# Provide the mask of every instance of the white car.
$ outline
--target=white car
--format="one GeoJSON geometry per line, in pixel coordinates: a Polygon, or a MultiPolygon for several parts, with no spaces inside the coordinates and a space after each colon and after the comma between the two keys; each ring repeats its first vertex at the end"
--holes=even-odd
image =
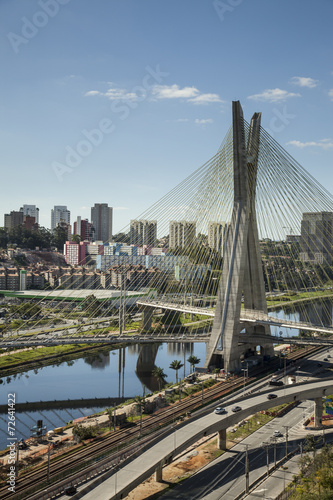
{"type": "Polygon", "coordinates": [[[273,437],[282,437],[283,435],[279,430],[275,430],[273,434],[273,437]]]}
{"type": "Polygon", "coordinates": [[[219,414],[223,414],[227,413],[226,409],[222,407],[217,407],[216,409],[215,407],[214,413],[218,414],[221,415],[219,414]]]}

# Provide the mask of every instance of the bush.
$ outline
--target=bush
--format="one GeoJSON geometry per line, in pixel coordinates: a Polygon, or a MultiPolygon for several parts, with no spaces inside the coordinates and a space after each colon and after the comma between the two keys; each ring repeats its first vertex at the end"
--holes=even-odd
{"type": "Polygon", "coordinates": [[[99,433],[99,430],[97,426],[91,426],[93,425],[83,427],[82,425],[78,424],[73,427],[73,434],[74,440],[76,436],[78,441],[79,442],[88,439],[96,437],[99,433]]]}

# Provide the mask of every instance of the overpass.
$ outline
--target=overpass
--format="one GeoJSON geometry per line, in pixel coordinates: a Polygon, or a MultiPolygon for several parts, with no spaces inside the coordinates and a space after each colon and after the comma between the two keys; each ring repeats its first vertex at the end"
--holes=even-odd
{"type": "Polygon", "coordinates": [[[106,496],[110,500],[122,499],[134,488],[156,472],[156,480],[162,480],[162,466],[169,463],[178,455],[204,436],[218,433],[218,445],[221,450],[226,448],[226,429],[233,426],[239,422],[261,410],[267,410],[273,406],[281,404],[304,400],[315,400],[315,425],[320,427],[322,414],[322,397],[327,396],[333,393],[333,379],[323,381],[319,381],[289,386],[274,391],[278,396],[273,402],[267,399],[267,393],[251,396],[245,399],[240,399],[236,402],[243,408],[238,413],[232,413],[231,409],[233,405],[224,406],[228,412],[224,415],[215,415],[211,410],[189,422],[175,426],[168,436],[156,443],[143,453],[139,451],[139,456],[119,470],[91,491],[87,488],[86,494],[80,493],[80,497],[89,500],[105,500],[106,496]]]}
{"type": "Polygon", "coordinates": [[[102,334],[95,336],[50,336],[48,337],[44,335],[43,338],[30,337],[28,338],[23,336],[19,337],[6,337],[1,342],[1,348],[15,348],[46,346],[60,346],[68,344],[72,345],[83,344],[100,344],[104,345],[137,344],[166,343],[182,343],[187,342],[191,343],[206,342],[210,339],[207,334],[197,334],[187,335],[180,333],[181,334],[164,335],[160,334],[150,335],[117,335],[111,336],[106,334],[102,334]]]}
{"type": "MultiPolygon", "coordinates": [[[[256,310],[243,309],[241,312],[239,321],[242,323],[256,325],[264,325],[277,326],[282,328],[295,329],[299,329],[313,332],[333,334],[333,327],[311,324],[313,323],[299,322],[276,318],[274,317],[256,310]]],[[[188,314],[195,314],[214,318],[216,309],[191,306],[191,305],[169,302],[160,301],[156,300],[152,301],[145,301],[139,300],[136,305],[143,307],[168,310],[188,314]]]]}

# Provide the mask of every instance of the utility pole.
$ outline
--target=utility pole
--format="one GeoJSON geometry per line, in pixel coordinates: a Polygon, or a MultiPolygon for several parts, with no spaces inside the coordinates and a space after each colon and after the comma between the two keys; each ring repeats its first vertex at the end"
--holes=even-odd
{"type": "Polygon", "coordinates": [[[284,384],[286,384],[286,354],[284,357],[284,384]]]}
{"type": "Polygon", "coordinates": [[[49,442],[48,447],[48,458],[47,475],[47,482],[51,481],[50,480],[50,457],[51,445],[49,442]]]}
{"type": "Polygon", "coordinates": [[[123,327],[122,318],[122,272],[120,275],[120,288],[119,305],[119,336],[123,335],[122,334],[122,325],[123,327]]]}
{"type": "Polygon", "coordinates": [[[288,432],[289,426],[282,426],[285,428],[286,432],[286,458],[288,455],[288,432]]]}
{"type": "Polygon", "coordinates": [[[244,378],[243,389],[243,395],[245,395],[245,383],[247,382],[248,376],[248,363],[246,363],[247,368],[240,370],[243,371],[244,378]],[[245,375],[246,373],[246,377],[245,379],[245,375]]]}
{"type": "Polygon", "coordinates": [[[142,435],[142,403],[143,402],[139,401],[140,409],[140,438],[142,435]]]}
{"type": "Polygon", "coordinates": [[[248,444],[246,444],[245,447],[246,447],[245,456],[245,492],[248,493],[249,491],[249,466],[248,449],[248,444]]]}
{"type": "Polygon", "coordinates": [[[274,466],[276,469],[276,445],[277,439],[278,438],[274,437],[271,439],[273,440],[274,448],[274,466]]]}
{"type": "Polygon", "coordinates": [[[123,270],[122,274],[123,288],[123,293],[122,310],[122,314],[123,330],[126,330],[126,286],[127,276],[126,271],[123,270]]]}
{"type": "Polygon", "coordinates": [[[263,444],[266,448],[266,462],[267,474],[267,478],[269,475],[269,443],[265,442],[263,442],[263,444]]]}

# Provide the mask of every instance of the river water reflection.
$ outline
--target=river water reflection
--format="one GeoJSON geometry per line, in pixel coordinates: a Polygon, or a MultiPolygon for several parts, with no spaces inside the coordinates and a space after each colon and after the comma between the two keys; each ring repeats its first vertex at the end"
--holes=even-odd
{"type": "MultiPolygon", "coordinates": [[[[147,346],[142,352],[138,363],[140,345],[134,345],[121,349],[96,352],[88,352],[83,358],[27,371],[2,379],[0,404],[7,404],[7,393],[15,393],[17,402],[26,402],[88,398],[117,397],[131,398],[137,395],[146,394],[158,389],[158,383],[155,377],[150,376],[153,365],[161,367],[166,375],[166,382],[175,382],[175,371],[169,368],[171,362],[176,359],[181,361],[184,365],[179,372],[179,377],[183,378],[190,373],[190,366],[186,359],[192,354],[199,358],[203,366],[206,352],[206,343],[201,343],[172,343],[147,346]]],[[[61,426],[71,420],[95,412],[92,408],[76,409],[21,413],[17,413],[17,438],[29,437],[31,428],[38,419],[42,419],[48,430],[61,426]]],[[[5,415],[0,415],[0,450],[6,446],[7,434],[7,421],[5,415]]]]}

